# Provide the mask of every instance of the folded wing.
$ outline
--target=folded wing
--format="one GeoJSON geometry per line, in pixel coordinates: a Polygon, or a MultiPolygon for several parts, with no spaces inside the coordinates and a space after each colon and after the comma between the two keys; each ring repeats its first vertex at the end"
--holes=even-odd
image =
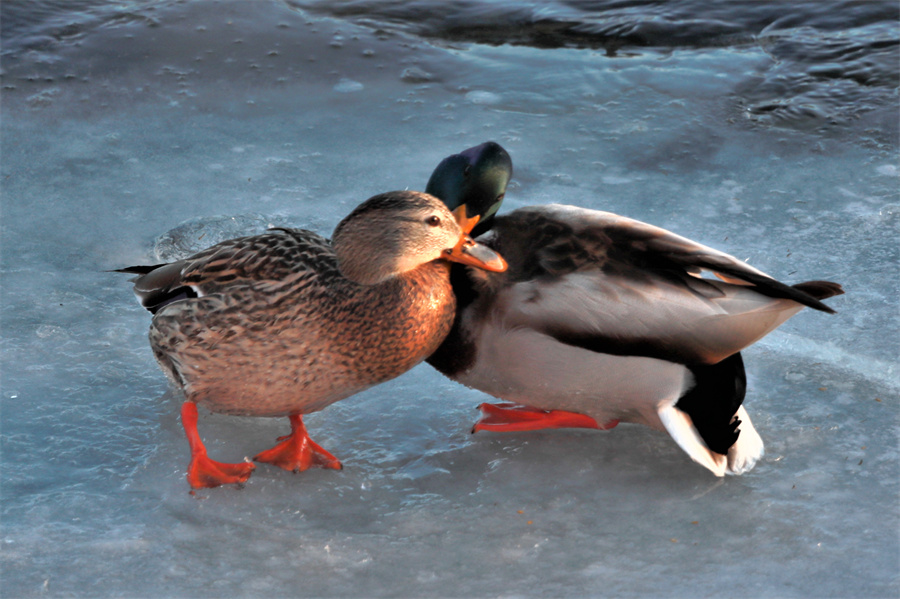
{"type": "Polygon", "coordinates": [[[517,256],[495,291],[496,315],[502,315],[504,327],[532,327],[565,343],[604,353],[647,356],[685,363],[714,364],[755,342],[805,306],[828,312],[834,311],[819,300],[844,292],[839,285],[819,280],[789,287],[733,257],[660,228],[613,214],[567,206],[553,205],[518,210],[497,220],[485,241],[505,256],[517,256]],[[704,270],[718,278],[702,278],[704,270]]]}
{"type": "Polygon", "coordinates": [[[140,275],[134,279],[134,291],[144,307],[154,314],[163,307],[176,301],[215,294],[224,288],[242,286],[267,293],[272,301],[277,301],[280,290],[297,292],[297,281],[305,277],[323,294],[329,291],[309,275],[315,272],[325,278],[336,278],[338,271],[333,249],[327,240],[307,231],[296,231],[289,229],[272,229],[267,234],[229,240],[211,247],[189,258],[166,264],[128,267],[117,271],[140,275]],[[295,260],[283,260],[284,255],[295,255],[295,260]]]}

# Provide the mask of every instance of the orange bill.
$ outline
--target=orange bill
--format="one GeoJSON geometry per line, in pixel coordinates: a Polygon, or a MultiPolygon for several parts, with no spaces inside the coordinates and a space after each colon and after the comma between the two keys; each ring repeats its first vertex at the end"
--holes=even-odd
{"type": "Polygon", "coordinates": [[[467,217],[467,212],[465,204],[464,204],[451,211],[463,232],[467,234],[471,233],[471,232],[480,220],[480,215],[476,215],[473,217],[467,217]]]}
{"type": "Polygon", "coordinates": [[[507,268],[507,263],[500,255],[484,245],[476,242],[467,234],[463,234],[456,246],[451,250],[446,250],[445,258],[448,260],[472,266],[493,272],[504,272],[507,268]]]}

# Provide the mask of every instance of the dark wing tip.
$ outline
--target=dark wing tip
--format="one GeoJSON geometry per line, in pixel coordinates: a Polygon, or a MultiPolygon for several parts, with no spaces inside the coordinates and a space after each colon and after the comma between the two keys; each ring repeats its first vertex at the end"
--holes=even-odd
{"type": "Polygon", "coordinates": [[[839,295],[843,295],[845,292],[840,284],[828,281],[808,281],[791,286],[795,289],[804,293],[813,298],[817,301],[818,305],[810,306],[828,313],[836,313],[836,311],[824,304],[818,301],[839,295]]]}
{"type": "Polygon", "coordinates": [[[182,282],[180,263],[162,263],[164,264],[131,266],[110,271],[127,274],[139,275],[132,280],[135,294],[143,307],[153,314],[163,307],[178,300],[197,297],[196,291],[182,282]]]}
{"type": "Polygon", "coordinates": [[[809,281],[793,285],[793,287],[802,291],[820,300],[844,294],[845,292],[840,284],[828,281],[809,281]]]}
{"type": "Polygon", "coordinates": [[[813,281],[790,285],[783,283],[764,274],[749,272],[742,269],[708,260],[704,263],[698,263],[699,266],[730,276],[740,279],[753,285],[754,290],[768,297],[791,300],[813,309],[828,313],[836,312],[819,300],[842,294],[844,289],[838,284],[825,281],[813,281]]]}
{"type": "Polygon", "coordinates": [[[106,272],[112,272],[141,275],[146,274],[165,265],[166,264],[159,264],[155,265],[139,265],[126,267],[119,269],[113,269],[106,272]]]}

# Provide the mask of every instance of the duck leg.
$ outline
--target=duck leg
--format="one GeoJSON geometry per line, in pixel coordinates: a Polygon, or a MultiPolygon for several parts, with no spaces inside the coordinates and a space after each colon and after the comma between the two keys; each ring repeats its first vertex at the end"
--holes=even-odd
{"type": "Polygon", "coordinates": [[[269,463],[295,473],[306,470],[313,466],[334,469],[343,469],[340,461],[329,452],[310,439],[302,420],[302,415],[290,415],[289,419],[291,424],[291,434],[276,439],[281,442],[274,447],[260,453],[253,458],[255,461],[269,463]]]}
{"type": "Polygon", "coordinates": [[[555,428],[587,428],[601,430],[607,430],[615,427],[619,422],[616,418],[600,426],[595,419],[583,414],[561,410],[544,410],[512,403],[505,402],[497,404],[482,403],[479,407],[483,415],[473,428],[473,433],[482,430],[498,432],[511,432],[528,431],[555,428]]]}
{"type": "Polygon", "coordinates": [[[187,400],[182,406],[181,414],[182,422],[188,441],[191,453],[191,460],[188,467],[187,478],[192,489],[211,488],[226,484],[242,484],[248,479],[255,468],[254,464],[248,462],[240,463],[225,463],[211,460],[197,430],[198,413],[196,403],[187,400]]]}
{"type": "Polygon", "coordinates": [[[496,404],[483,403],[477,407],[483,414],[481,418],[472,428],[473,433],[483,430],[498,432],[528,431],[555,428],[586,428],[602,430],[609,430],[618,425],[619,421],[614,419],[601,425],[594,419],[586,415],[562,410],[544,410],[512,403],[505,402],[496,404]]]}

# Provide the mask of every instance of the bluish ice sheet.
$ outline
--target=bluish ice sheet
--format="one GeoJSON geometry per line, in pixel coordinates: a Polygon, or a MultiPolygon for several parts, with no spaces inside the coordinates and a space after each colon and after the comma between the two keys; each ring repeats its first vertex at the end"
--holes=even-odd
{"type": "MultiPolygon", "coordinates": [[[[840,27],[804,3],[781,19],[752,12],[729,22],[723,2],[706,21],[688,18],[689,2],[663,8],[596,2],[590,19],[569,4],[466,3],[455,13],[431,18],[427,3],[222,2],[4,3],[0,188],[2,195],[2,360],[0,573],[3,597],[892,597],[900,594],[898,407],[900,384],[900,222],[897,83],[883,63],[896,64],[898,27],[889,2],[840,27]],[[343,460],[345,470],[292,473],[260,466],[244,489],[220,488],[190,496],[184,476],[189,454],[177,416],[180,399],[155,364],[145,337],[150,318],[134,300],[126,277],[107,270],[163,260],[272,225],[306,227],[327,235],[351,208],[374,193],[422,187],[439,159],[489,139],[509,150],[516,170],[503,210],[553,201],[612,211],[659,225],[733,254],[788,283],[821,278],[842,283],[847,294],[829,301],[838,315],[805,311],[744,353],[749,379],[747,408],[766,444],[767,456],[746,476],[717,479],[695,464],[664,434],[628,424],[607,432],[572,431],[469,435],[484,395],[451,382],[425,366],[306,418],[312,437],[343,460]]],[[[203,414],[199,426],[213,456],[228,461],[252,455],[287,431],[287,421],[203,414]]]]}

